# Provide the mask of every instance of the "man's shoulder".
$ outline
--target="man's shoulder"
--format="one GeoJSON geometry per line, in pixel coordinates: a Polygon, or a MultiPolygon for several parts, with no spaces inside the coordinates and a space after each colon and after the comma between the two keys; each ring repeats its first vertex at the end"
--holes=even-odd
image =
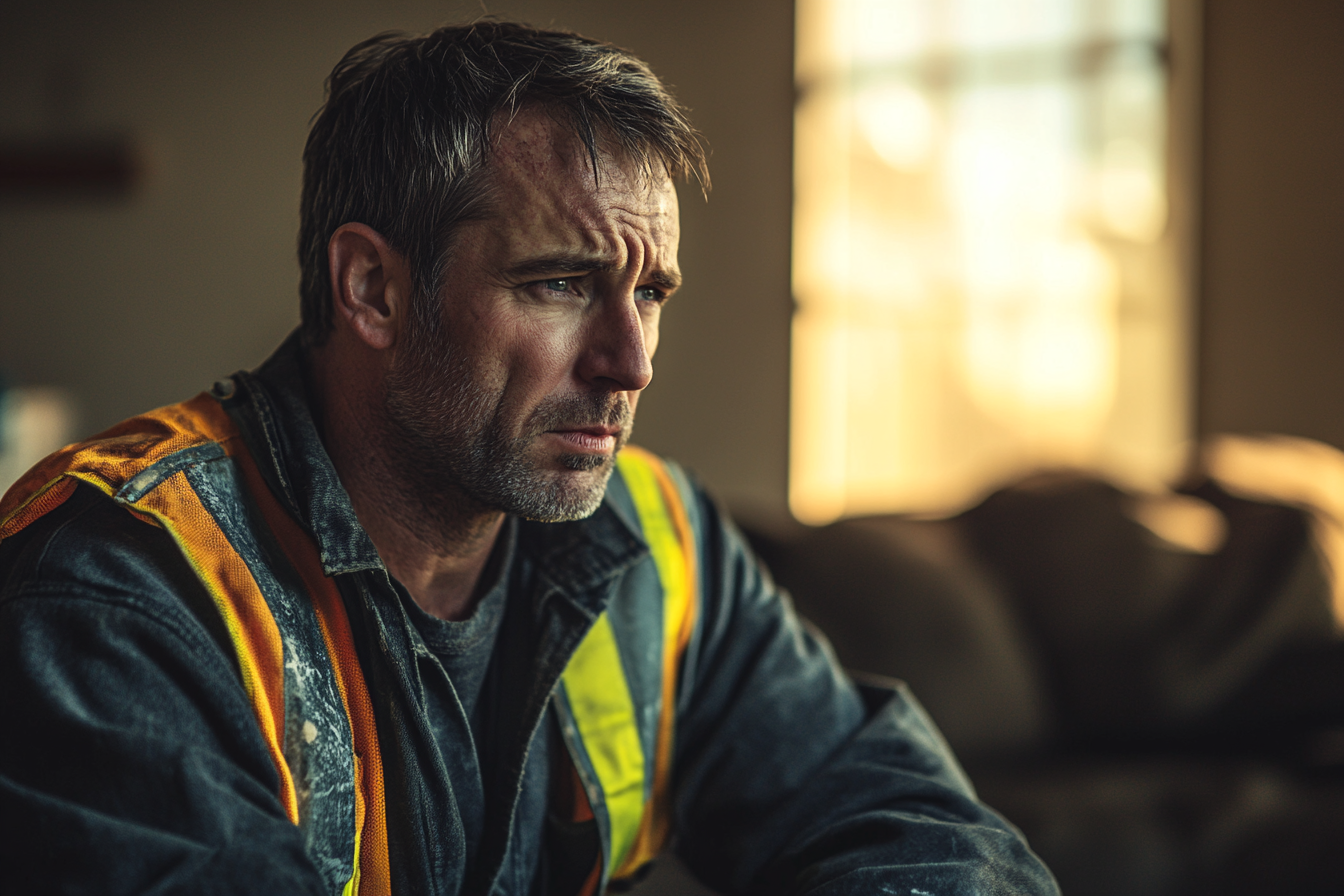
{"type": "Polygon", "coordinates": [[[195,628],[192,617],[201,622],[217,642],[226,637],[208,594],[169,533],[146,518],[135,515],[95,487],[81,482],[62,503],[0,542],[0,605],[26,601],[84,605],[113,604],[151,616],[166,624],[195,628]]]}
{"type": "MultiPolygon", "coordinates": [[[[42,459],[0,495],[0,543],[10,539],[58,507],[64,507],[78,485],[83,483],[129,504],[183,467],[227,453],[222,444],[237,437],[236,427],[211,393],[203,392],[191,399],[134,416],[84,440],[68,445],[42,459]]],[[[74,512],[69,506],[61,518],[74,512]]],[[[85,500],[78,505],[87,509],[85,500]]]]}

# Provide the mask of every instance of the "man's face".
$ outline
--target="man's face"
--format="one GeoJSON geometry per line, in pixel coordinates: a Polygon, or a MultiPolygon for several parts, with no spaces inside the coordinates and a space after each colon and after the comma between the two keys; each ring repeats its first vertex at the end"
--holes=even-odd
{"type": "Polygon", "coordinates": [[[411,477],[426,504],[464,496],[487,508],[550,521],[585,517],[600,504],[617,452],[629,437],[639,393],[651,379],[661,305],[680,282],[676,256],[679,234],[676,195],[667,176],[648,177],[634,166],[604,154],[599,181],[582,146],[544,114],[521,113],[502,134],[492,162],[492,216],[459,228],[438,302],[399,346],[388,381],[387,411],[411,477]]]}

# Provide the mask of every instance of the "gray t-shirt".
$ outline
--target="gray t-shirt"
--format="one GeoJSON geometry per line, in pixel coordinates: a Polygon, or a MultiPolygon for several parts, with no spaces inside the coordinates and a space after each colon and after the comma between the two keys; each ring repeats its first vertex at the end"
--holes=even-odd
{"type": "Polygon", "coordinates": [[[472,615],[461,621],[446,620],[431,616],[410,600],[407,612],[425,644],[441,663],[475,732],[478,720],[475,711],[504,613],[507,588],[505,571],[512,551],[512,529],[510,525],[503,559],[495,573],[496,579],[481,598],[472,615]]]}
{"type": "MultiPolygon", "coordinates": [[[[449,686],[441,680],[423,680],[425,708],[450,777],[463,825],[468,856],[475,856],[483,831],[485,811],[480,754],[489,716],[480,699],[505,613],[509,579],[516,539],[516,520],[510,516],[505,521],[483,575],[484,592],[471,616],[458,622],[434,617],[420,608],[402,585],[393,582],[414,627],[426,649],[437,661],[449,686]],[[473,750],[463,750],[464,729],[469,730],[473,750]],[[452,698],[461,706],[460,713],[452,698]]],[[[433,669],[427,678],[435,678],[433,669]]]]}

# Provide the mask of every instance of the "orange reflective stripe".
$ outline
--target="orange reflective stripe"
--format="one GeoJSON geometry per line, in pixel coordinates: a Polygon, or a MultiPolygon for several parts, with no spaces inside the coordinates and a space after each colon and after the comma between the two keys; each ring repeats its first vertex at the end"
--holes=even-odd
{"type": "Polygon", "coordinates": [[[599,857],[595,863],[593,868],[582,886],[577,896],[595,896],[600,881],[603,864],[600,854],[599,857]]]}
{"type": "MultiPolygon", "coordinates": [[[[0,520],[7,519],[27,495],[36,494],[57,478],[69,474],[88,482],[111,496],[136,475],[160,460],[182,449],[210,441],[222,441],[212,434],[219,423],[218,415],[223,413],[218,403],[206,392],[186,402],[158,409],[127,420],[83,442],[70,445],[45,458],[15,483],[0,503],[0,520]]],[[[230,426],[225,432],[225,437],[233,432],[230,426]]]]}
{"type": "Polygon", "coordinates": [[[214,600],[237,651],[243,686],[253,707],[255,717],[280,780],[279,799],[291,822],[299,823],[297,799],[293,779],[283,754],[284,702],[283,650],[279,632],[265,599],[245,562],[233,549],[211,514],[203,507],[181,471],[170,476],[133,506],[156,517],[179,545],[191,566],[214,600]]]}
{"type": "MultiPolygon", "coordinates": [[[[280,780],[279,799],[291,821],[298,822],[297,796],[281,747],[284,713],[283,690],[283,654],[279,634],[266,602],[244,561],[239,557],[180,471],[165,479],[128,509],[155,518],[173,537],[218,607],[237,651],[244,686],[280,780]]],[[[111,496],[158,461],[183,449],[210,442],[222,443],[227,453],[234,453],[236,432],[226,413],[210,395],[204,392],[192,400],[129,419],[83,443],[71,445],[46,458],[15,484],[0,504],[5,536],[62,503],[73,491],[75,480],[85,481],[111,496]]]]}
{"type": "MultiPolygon", "coordinates": [[[[243,684],[280,781],[278,797],[291,822],[299,823],[298,804],[293,779],[283,754],[284,708],[283,648],[279,632],[266,600],[244,560],[238,555],[181,471],[167,478],[130,507],[155,517],[172,535],[218,607],[238,655],[243,684]]],[[[149,463],[173,453],[162,448],[171,444],[174,451],[205,442],[219,442],[231,457],[243,452],[231,419],[217,401],[206,392],[187,402],[154,411],[133,420],[158,432],[162,441],[153,445],[140,438],[128,439],[149,463]]],[[[133,476],[138,471],[115,451],[107,451],[103,457],[103,467],[133,476]]]]}
{"type": "Polygon", "coordinates": [[[593,820],[595,816],[581,776],[577,768],[571,763],[569,767],[569,775],[567,779],[569,790],[565,795],[570,805],[569,820],[577,823],[593,820]]]}
{"type": "Polygon", "coordinates": [[[243,685],[280,781],[278,797],[290,820],[297,825],[299,818],[294,782],[283,753],[284,705],[283,648],[279,632],[265,599],[244,560],[233,549],[211,514],[203,507],[182,471],[164,480],[133,506],[154,516],[176,540],[196,574],[211,595],[223,619],[237,653],[243,685]]]}
{"type": "Polygon", "coordinates": [[[671,819],[670,784],[676,709],[676,689],[681,660],[694,630],[699,604],[697,552],[689,522],[680,494],[665,466],[660,462],[653,467],[684,553],[687,588],[684,605],[665,607],[665,643],[663,655],[662,702],[658,733],[653,786],[648,819],[649,835],[637,839],[637,847],[644,844],[649,860],[667,843],[671,819]]]}
{"type": "Polygon", "coordinates": [[[359,664],[349,620],[337,586],[322,570],[316,545],[272,495],[249,452],[240,452],[235,458],[246,483],[268,525],[314,601],[316,613],[350,726],[356,763],[356,890],[360,894],[390,894],[390,863],[387,838],[385,795],[380,751],[371,700],[359,664]]]}
{"type": "MultiPolygon", "coordinates": [[[[13,503],[13,508],[7,513],[0,513],[0,541],[20,531],[32,522],[61,505],[76,489],[76,480],[63,476],[48,482],[35,494],[28,498],[22,500],[17,483],[5,497],[7,503],[13,503]]],[[[0,510],[6,505],[0,504],[0,510]]]]}
{"type": "MultiPolygon", "coordinates": [[[[386,894],[391,890],[383,773],[371,700],[359,665],[349,621],[336,584],[323,573],[317,549],[271,493],[227,412],[210,394],[203,393],[192,400],[132,418],[88,440],[52,454],[21,478],[0,500],[0,539],[14,534],[63,503],[83,480],[112,497],[161,460],[186,449],[215,442],[235,462],[247,488],[311,596],[352,734],[354,758],[356,857],[347,893],[386,894]]],[[[298,823],[298,802],[293,778],[283,754],[284,708],[283,644],[272,612],[245,561],[238,555],[181,470],[155,483],[135,502],[122,504],[134,517],[168,530],[216,604],[237,653],[243,684],[280,781],[278,797],[290,821],[298,823]]]]}
{"type": "Polygon", "coordinates": [[[357,781],[356,880],[358,893],[379,896],[391,893],[391,872],[386,820],[386,802],[380,750],[371,700],[356,655],[348,618],[335,584],[323,576],[329,587],[315,592],[319,620],[330,656],[334,658],[333,667],[350,722],[359,772],[357,781]]]}

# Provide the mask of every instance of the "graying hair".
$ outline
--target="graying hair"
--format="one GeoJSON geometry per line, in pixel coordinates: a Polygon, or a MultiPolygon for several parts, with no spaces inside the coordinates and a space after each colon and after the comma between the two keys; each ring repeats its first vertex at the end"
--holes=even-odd
{"type": "Polygon", "coordinates": [[[651,175],[660,169],[675,178],[693,178],[707,191],[709,182],[705,150],[684,109],[643,62],[624,50],[570,33],[487,19],[418,36],[388,31],[350,49],[327,77],[325,103],[314,118],[305,147],[298,250],[301,273],[301,327],[305,345],[322,345],[333,327],[328,245],[332,233],[344,223],[360,222],[379,232],[409,262],[419,296],[437,296],[456,227],[486,213],[489,199],[486,169],[496,122],[534,105],[572,129],[585,148],[599,177],[599,145],[604,143],[651,175]]]}

